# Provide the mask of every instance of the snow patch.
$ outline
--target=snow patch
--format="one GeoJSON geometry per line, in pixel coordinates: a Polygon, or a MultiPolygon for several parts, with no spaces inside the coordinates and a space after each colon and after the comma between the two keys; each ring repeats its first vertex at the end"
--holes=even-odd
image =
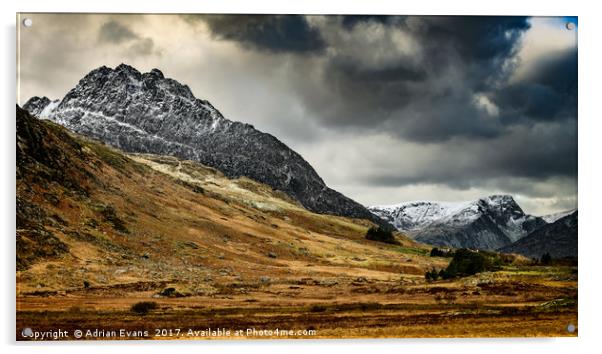
{"type": "Polygon", "coordinates": [[[41,119],[51,119],[51,115],[54,111],[56,107],[60,104],[61,101],[57,99],[58,100],[51,101],[40,113],[38,117],[41,119]]]}

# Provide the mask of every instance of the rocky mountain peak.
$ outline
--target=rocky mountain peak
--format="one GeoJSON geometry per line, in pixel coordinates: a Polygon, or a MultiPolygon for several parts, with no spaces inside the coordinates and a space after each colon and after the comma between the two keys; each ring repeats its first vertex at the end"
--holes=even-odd
{"type": "Polygon", "coordinates": [[[156,68],[154,68],[147,74],[152,75],[158,77],[160,79],[164,79],[164,77],[163,72],[156,68]]]}
{"type": "Polygon", "coordinates": [[[482,206],[484,211],[500,219],[503,223],[507,223],[511,220],[525,217],[526,215],[522,209],[511,195],[493,195],[485,198],[479,199],[478,203],[482,206]]]}
{"type": "Polygon", "coordinates": [[[511,195],[507,195],[502,194],[498,195],[492,195],[479,199],[489,204],[498,205],[504,205],[516,207],[520,208],[514,199],[511,195]]]}
{"type": "Polygon", "coordinates": [[[34,96],[27,101],[23,107],[26,110],[31,114],[35,116],[39,116],[40,114],[44,109],[46,107],[51,103],[51,101],[48,97],[44,96],[42,97],[34,96]]]}
{"type": "Polygon", "coordinates": [[[482,204],[489,208],[503,211],[505,210],[509,210],[515,213],[525,214],[521,208],[515,200],[511,195],[492,195],[487,197],[480,199],[479,200],[482,204]]]}
{"type": "Polygon", "coordinates": [[[366,218],[386,227],[391,227],[358,203],[327,187],[313,168],[299,155],[273,136],[254,129],[251,125],[228,120],[206,100],[197,99],[187,86],[164,76],[160,70],[154,69],[147,73],[142,73],[127,64],[121,64],[113,69],[103,66],[91,71],[55,105],[48,99],[32,98],[23,107],[33,114],[55,121],[80,134],[97,139],[127,152],[148,153],[167,155],[196,161],[219,170],[232,179],[245,176],[284,192],[301,203],[306,208],[315,212],[359,218],[366,218]]]}

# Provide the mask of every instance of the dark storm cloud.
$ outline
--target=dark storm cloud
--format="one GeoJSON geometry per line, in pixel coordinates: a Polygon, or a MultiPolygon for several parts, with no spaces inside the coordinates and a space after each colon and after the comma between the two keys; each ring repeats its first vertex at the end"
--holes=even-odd
{"type": "Polygon", "coordinates": [[[319,113],[335,108],[342,113],[333,112],[322,117],[327,125],[362,126],[373,126],[375,122],[379,123],[394,110],[411,102],[414,95],[416,95],[415,87],[426,79],[426,72],[421,68],[417,68],[413,63],[400,60],[389,66],[367,67],[356,62],[353,58],[346,56],[335,56],[326,64],[320,85],[328,90],[330,94],[335,93],[334,101],[327,99],[322,102],[323,95],[318,91],[309,91],[305,93],[319,95],[315,101],[310,98],[309,105],[319,113]],[[373,120],[370,116],[375,116],[377,120],[373,120]]]}
{"type": "MultiPolygon", "coordinates": [[[[522,34],[529,26],[527,17],[409,17],[387,16],[353,16],[341,18],[342,30],[350,32],[357,30],[370,31],[373,25],[380,26],[385,31],[402,33],[414,40],[420,51],[414,55],[401,55],[390,62],[369,64],[340,50],[339,45],[362,45],[362,43],[329,43],[336,54],[329,58],[325,66],[323,84],[326,92],[305,90],[306,102],[327,126],[348,128],[354,127],[380,129],[385,126],[389,131],[409,140],[427,142],[445,141],[457,136],[490,138],[504,132],[505,127],[487,117],[487,112],[475,105],[473,95],[491,90],[506,78],[522,34]],[[366,27],[358,29],[361,24],[366,27]]],[[[367,58],[387,49],[384,42],[381,49],[377,41],[368,45],[364,54],[367,58]]]]}
{"type": "Polygon", "coordinates": [[[451,45],[465,58],[470,60],[479,59],[486,59],[511,53],[517,40],[522,32],[530,28],[527,17],[503,16],[426,16],[417,17],[380,15],[351,15],[342,17],[342,24],[345,29],[349,30],[362,23],[376,23],[401,27],[405,29],[409,29],[408,19],[414,20],[418,19],[423,22],[419,27],[415,28],[414,32],[426,39],[436,48],[440,48],[440,44],[451,45]]]}
{"type": "Polygon", "coordinates": [[[236,41],[247,47],[259,50],[278,53],[285,52],[303,53],[323,51],[325,44],[318,31],[310,27],[304,16],[296,15],[215,15],[199,16],[189,15],[185,17],[190,21],[200,20],[206,23],[214,36],[219,39],[236,41]]]}
{"type": "Polygon", "coordinates": [[[577,51],[575,47],[561,53],[547,57],[524,79],[517,83],[508,86],[496,92],[494,100],[499,106],[504,108],[503,119],[509,122],[514,122],[520,119],[527,119],[535,121],[548,121],[577,118],[577,51]]]}
{"type": "Polygon", "coordinates": [[[128,49],[131,55],[140,56],[147,56],[155,54],[159,55],[162,53],[155,48],[154,41],[150,38],[142,38],[131,45],[128,49]]]}
{"type": "Polygon", "coordinates": [[[499,16],[471,16],[467,17],[455,16],[440,16],[436,17],[424,17],[426,24],[423,38],[433,44],[433,48],[442,48],[439,46],[450,46],[466,60],[471,62],[505,57],[513,53],[517,41],[523,32],[530,27],[527,17],[499,16]]]}
{"type": "Polygon", "coordinates": [[[423,81],[427,75],[423,70],[411,68],[401,63],[395,66],[371,69],[368,69],[356,66],[349,62],[341,60],[336,64],[333,63],[333,68],[337,68],[340,74],[348,80],[347,82],[361,82],[367,84],[374,83],[385,86],[391,83],[397,83],[423,81]]]}
{"type": "Polygon", "coordinates": [[[99,30],[98,37],[99,42],[104,43],[109,43],[115,45],[127,45],[124,51],[127,55],[140,56],[147,56],[155,54],[160,55],[160,51],[156,49],[153,39],[149,37],[143,37],[138,34],[125,25],[115,20],[109,20],[102,25],[99,30]]]}
{"type": "Polygon", "coordinates": [[[486,110],[474,103],[476,93],[491,92],[502,80],[506,79],[523,32],[529,29],[528,17],[464,17],[444,16],[416,17],[394,16],[334,16],[327,19],[327,26],[311,25],[307,17],[296,15],[271,16],[261,15],[187,15],[186,19],[191,22],[201,21],[207,24],[212,34],[218,39],[236,41],[247,49],[280,53],[300,53],[313,52],[324,55],[320,64],[311,63],[299,71],[295,84],[307,107],[320,124],[337,129],[367,129],[378,131],[384,129],[405,139],[421,142],[447,141],[455,137],[490,138],[503,133],[506,127],[488,116],[486,110]],[[418,47],[418,53],[407,53],[383,62],[377,57],[393,49],[395,32],[400,32],[412,39],[418,47]],[[374,29],[371,25],[380,26],[385,33],[380,39],[354,40],[354,29],[367,33],[374,29]],[[313,70],[321,71],[315,76],[319,79],[307,83],[307,73],[313,70]],[[351,55],[352,47],[364,49],[351,55]],[[332,38],[332,32],[346,32],[332,38]]]}
{"type": "Polygon", "coordinates": [[[103,24],[100,29],[98,37],[100,42],[109,42],[118,44],[140,38],[139,36],[126,26],[114,20],[112,20],[103,24]]]}
{"type": "MultiPolygon", "coordinates": [[[[394,186],[425,183],[443,184],[460,189],[485,186],[489,181],[521,178],[536,181],[541,181],[557,177],[577,179],[577,127],[575,121],[565,121],[551,124],[540,124],[534,127],[519,127],[510,134],[491,139],[484,143],[455,141],[428,152],[425,156],[429,159],[427,164],[418,164],[411,170],[403,170],[393,166],[389,169],[374,165],[362,175],[362,180],[369,185],[378,186],[394,186]],[[373,175],[371,171],[377,171],[373,175]]],[[[404,158],[397,163],[404,165],[403,161],[408,159],[404,158]]],[[[393,157],[390,162],[395,163],[397,159],[393,157]]],[[[417,160],[423,156],[416,156],[417,160]]]]}

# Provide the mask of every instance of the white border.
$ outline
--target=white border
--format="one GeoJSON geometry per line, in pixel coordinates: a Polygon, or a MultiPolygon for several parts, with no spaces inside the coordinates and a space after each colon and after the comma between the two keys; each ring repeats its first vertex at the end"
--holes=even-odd
{"type": "Polygon", "coordinates": [[[443,1],[420,0],[416,1],[373,0],[359,2],[326,0],[316,1],[275,1],[264,0],[242,1],[198,1],[170,0],[148,1],[98,0],[94,2],[77,2],[65,0],[42,1],[44,0],[2,1],[2,29],[1,68],[3,81],[0,85],[3,114],[0,119],[2,135],[0,153],[3,170],[0,197],[2,209],[0,213],[3,230],[3,261],[1,301],[4,316],[0,322],[1,344],[5,352],[44,353],[105,353],[117,346],[122,350],[138,348],[146,353],[162,353],[176,351],[214,352],[233,351],[241,353],[304,353],[321,349],[333,353],[362,353],[369,350],[390,353],[436,352],[441,353],[518,353],[523,352],[572,353],[591,352],[596,351],[600,317],[600,265],[597,261],[602,251],[599,215],[602,211],[600,185],[602,178],[599,153],[602,149],[600,135],[602,131],[600,108],[601,57],[600,38],[601,30],[600,11],[595,2],[506,0],[493,3],[465,0],[443,1]],[[579,211],[580,221],[579,338],[541,339],[508,339],[354,340],[217,342],[213,341],[183,342],[71,343],[54,343],[42,345],[15,343],[14,309],[15,269],[14,255],[15,199],[15,125],[14,121],[15,89],[15,16],[19,12],[130,12],[179,13],[183,12],[204,13],[250,13],[363,14],[442,14],[471,15],[488,14],[511,15],[552,15],[579,16],[579,211]]]}

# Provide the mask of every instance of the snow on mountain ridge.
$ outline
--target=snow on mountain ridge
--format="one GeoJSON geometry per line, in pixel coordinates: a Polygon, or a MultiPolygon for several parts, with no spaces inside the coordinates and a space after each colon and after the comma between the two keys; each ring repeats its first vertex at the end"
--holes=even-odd
{"type": "Polygon", "coordinates": [[[397,228],[401,231],[417,231],[427,226],[436,220],[443,219],[458,212],[472,204],[472,202],[442,202],[414,201],[385,206],[374,206],[367,208],[377,215],[388,220],[397,228]]]}
{"type": "Polygon", "coordinates": [[[548,223],[553,223],[558,220],[575,212],[578,209],[570,209],[572,210],[568,210],[550,214],[542,216],[540,217],[543,219],[548,223]]]}

